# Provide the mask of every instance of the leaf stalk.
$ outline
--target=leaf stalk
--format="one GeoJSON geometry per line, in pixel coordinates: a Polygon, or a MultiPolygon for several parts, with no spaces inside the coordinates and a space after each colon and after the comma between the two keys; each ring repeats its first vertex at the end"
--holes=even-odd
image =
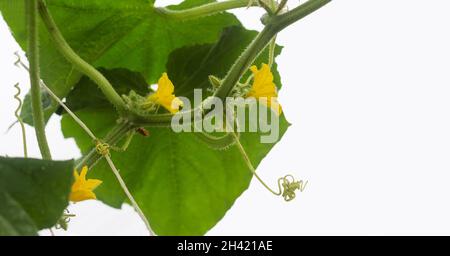
{"type": "Polygon", "coordinates": [[[253,62],[264,49],[274,36],[288,26],[303,18],[331,2],[331,0],[311,0],[282,15],[268,17],[267,23],[265,27],[256,37],[235,63],[233,65],[228,73],[223,80],[221,87],[216,91],[215,96],[223,99],[228,96],[234,87],[248,69],[253,62]]]}
{"type": "Polygon", "coordinates": [[[227,0],[229,1],[214,2],[203,5],[196,7],[191,8],[182,10],[172,10],[165,7],[160,7],[154,8],[157,12],[169,18],[181,20],[192,19],[211,15],[228,10],[233,9],[246,7],[257,6],[256,0],[252,2],[251,1],[249,5],[249,0],[227,0]]]}
{"type": "Polygon", "coordinates": [[[51,37],[54,42],[56,47],[63,56],[79,71],[88,77],[96,83],[103,93],[109,102],[114,105],[119,112],[122,112],[126,110],[125,104],[121,97],[115,90],[109,81],[96,69],[80,57],[76,53],[70,46],[64,38],[57,26],[48,9],[44,1],[42,0],[37,0],[38,2],[39,12],[43,22],[47,29],[51,37]]]}
{"type": "Polygon", "coordinates": [[[38,41],[39,37],[37,13],[38,7],[37,0],[26,0],[26,9],[28,40],[28,58],[30,65],[31,100],[34,126],[39,148],[43,159],[47,160],[51,160],[51,155],[45,132],[45,123],[42,104],[40,86],[39,56],[39,50],[38,41]]]}

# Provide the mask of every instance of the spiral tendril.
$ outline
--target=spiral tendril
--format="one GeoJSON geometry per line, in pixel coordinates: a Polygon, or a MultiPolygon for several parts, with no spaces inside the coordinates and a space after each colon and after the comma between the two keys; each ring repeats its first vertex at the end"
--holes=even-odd
{"type": "Polygon", "coordinates": [[[16,51],[14,54],[17,58],[15,62],[14,63],[15,66],[19,67],[21,63],[21,58],[18,52],[16,51]]]}
{"type": "Polygon", "coordinates": [[[19,86],[19,83],[17,83],[13,86],[17,89],[17,93],[14,95],[14,99],[16,99],[18,103],[18,105],[14,113],[15,116],[18,122],[20,123],[22,135],[22,141],[23,145],[24,157],[27,158],[28,156],[27,147],[26,132],[24,123],[20,115],[19,111],[21,110],[23,103],[21,99],[20,98],[21,90],[19,86]]]}
{"type": "Polygon", "coordinates": [[[239,137],[233,132],[230,134],[234,135],[235,141],[237,146],[243,157],[243,158],[251,172],[264,187],[273,194],[277,196],[282,196],[286,202],[292,201],[296,196],[296,190],[303,192],[307,184],[307,182],[300,181],[296,181],[292,175],[287,175],[278,179],[278,192],[269,187],[264,181],[257,173],[249,157],[244,148],[240,142],[239,137]]]}
{"type": "Polygon", "coordinates": [[[279,190],[281,195],[284,199],[284,200],[288,202],[293,200],[294,198],[295,200],[296,195],[295,191],[298,190],[301,192],[303,192],[308,182],[303,182],[303,180],[296,181],[294,177],[291,175],[287,175],[278,179],[279,190]]]}
{"type": "Polygon", "coordinates": [[[111,148],[109,144],[102,142],[99,140],[98,140],[94,143],[96,143],[96,147],[95,145],[96,151],[97,153],[105,157],[108,156],[109,158],[110,154],[110,148],[111,148]]]}

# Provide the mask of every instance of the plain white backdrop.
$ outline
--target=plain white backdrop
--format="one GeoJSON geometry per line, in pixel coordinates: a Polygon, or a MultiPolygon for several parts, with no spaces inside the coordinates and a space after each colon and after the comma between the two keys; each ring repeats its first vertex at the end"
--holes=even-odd
{"type": "MultiPolygon", "coordinates": [[[[288,120],[293,124],[279,143],[259,166],[258,171],[265,180],[274,186],[277,178],[289,172],[309,181],[306,191],[299,194],[294,202],[288,203],[271,195],[255,180],[221,221],[207,235],[450,235],[450,87],[450,36],[448,32],[450,2],[446,0],[335,0],[323,9],[283,31],[278,38],[278,43],[285,46],[282,54],[277,60],[283,83],[279,98],[288,120]]],[[[5,23],[0,18],[0,155],[20,156],[22,152],[19,126],[15,127],[6,134],[7,127],[15,120],[13,113],[17,103],[13,98],[15,91],[14,84],[19,81],[25,92],[29,89],[27,74],[14,66],[14,52],[20,49],[11,36],[5,23]]],[[[129,205],[118,211],[96,201],[87,201],[70,207],[70,211],[78,216],[71,221],[69,232],[58,231],[57,235],[146,235],[145,227],[129,205]]],[[[60,130],[59,117],[53,116],[47,128],[48,137],[55,159],[78,158],[80,154],[73,140],[64,140],[60,130]]],[[[247,10],[234,11],[248,28],[261,29],[259,18],[263,12],[255,9],[247,10]]],[[[39,156],[33,132],[27,127],[31,156],[39,156]]],[[[156,1],[161,6],[178,1],[156,1]]],[[[290,5],[295,6],[299,1],[291,0],[290,5]]]]}

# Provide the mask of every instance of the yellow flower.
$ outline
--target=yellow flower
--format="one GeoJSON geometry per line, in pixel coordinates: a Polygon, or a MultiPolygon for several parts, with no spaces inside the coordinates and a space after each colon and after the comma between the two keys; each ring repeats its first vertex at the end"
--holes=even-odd
{"type": "Polygon", "coordinates": [[[174,92],[174,86],[168,76],[167,73],[163,73],[161,77],[158,82],[158,87],[156,92],[148,97],[148,100],[155,103],[160,105],[167,109],[167,110],[173,114],[177,113],[179,110],[179,108],[183,106],[183,102],[173,94],[174,92]]]}
{"type": "Polygon", "coordinates": [[[78,202],[91,199],[96,199],[96,194],[92,191],[99,186],[102,182],[101,180],[93,179],[87,179],[86,181],[86,175],[88,171],[88,167],[84,166],[80,174],[75,169],[74,172],[75,183],[72,186],[70,197],[70,200],[74,202],[78,202]]]}
{"type": "Polygon", "coordinates": [[[270,106],[272,110],[279,115],[282,111],[281,107],[277,99],[277,89],[273,81],[274,78],[269,66],[263,63],[260,70],[256,66],[252,66],[250,69],[254,76],[254,81],[252,87],[246,97],[253,97],[257,99],[263,98],[267,100],[264,102],[269,108],[270,106]]]}

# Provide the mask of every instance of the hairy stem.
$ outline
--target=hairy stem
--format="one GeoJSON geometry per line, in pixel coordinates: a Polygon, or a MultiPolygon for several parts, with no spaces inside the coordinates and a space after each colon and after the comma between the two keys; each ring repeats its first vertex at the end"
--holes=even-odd
{"type": "Polygon", "coordinates": [[[27,53],[30,66],[31,98],[32,104],[33,119],[36,135],[42,158],[47,160],[52,159],[45,132],[45,123],[41,97],[40,85],[39,62],[38,36],[37,13],[37,0],[26,0],[27,19],[28,45],[28,49],[27,53]]]}
{"type": "MultiPolygon", "coordinates": [[[[264,50],[267,45],[275,36],[275,35],[286,27],[319,9],[331,1],[332,0],[311,0],[288,12],[278,16],[270,17],[268,22],[265,27],[255,38],[239,58],[233,65],[225,77],[221,85],[216,92],[214,96],[224,99],[228,96],[234,87],[248,69],[258,55],[264,50]]],[[[158,115],[150,115],[143,117],[134,117],[133,121],[140,126],[165,126],[170,125],[173,115],[169,114],[162,114],[158,115]]],[[[192,114],[197,110],[195,109],[185,112],[191,112],[188,114],[192,114]]]]}
{"type": "Polygon", "coordinates": [[[268,65],[271,69],[274,63],[275,57],[276,41],[276,34],[272,39],[269,45],[269,54],[268,65]]]}
{"type": "Polygon", "coordinates": [[[103,93],[109,102],[115,106],[118,111],[125,111],[125,105],[120,95],[115,91],[113,87],[110,83],[101,73],[88,63],[78,56],[66,41],[62,35],[47,8],[45,2],[42,0],[38,0],[39,6],[39,11],[42,19],[56,47],[59,51],[76,69],[82,73],[87,76],[96,83],[103,93]]]}
{"type": "Polygon", "coordinates": [[[303,18],[316,11],[332,1],[333,0],[309,0],[309,1],[295,8],[290,11],[278,16],[274,16],[271,24],[277,32],[279,32],[290,25],[303,18]]]}
{"type": "Polygon", "coordinates": [[[256,58],[264,49],[276,34],[288,26],[314,12],[330,2],[332,0],[311,0],[282,15],[270,17],[265,27],[257,36],[241,56],[234,64],[224,79],[221,86],[216,92],[215,96],[223,99],[228,96],[231,91],[256,58]]]}
{"type": "Polygon", "coordinates": [[[218,2],[214,2],[184,10],[171,10],[167,8],[161,7],[155,9],[163,15],[175,19],[182,19],[180,20],[197,18],[214,14],[228,10],[233,9],[253,6],[257,5],[255,1],[249,4],[249,0],[227,0],[229,1],[218,2]]]}
{"type": "MultiPolygon", "coordinates": [[[[246,70],[247,70],[254,60],[273,38],[276,34],[291,24],[301,19],[311,13],[319,9],[331,1],[332,0],[311,0],[288,12],[282,15],[272,17],[266,26],[252,42],[237,61],[232,67],[226,76],[221,86],[216,92],[215,96],[223,99],[229,95],[235,84],[239,81],[246,70]]],[[[170,125],[173,115],[169,114],[161,114],[159,115],[151,115],[144,117],[134,117],[132,121],[136,127],[145,126],[165,126],[170,125]]],[[[125,136],[128,131],[133,128],[129,127],[124,130],[113,131],[112,136],[105,138],[105,142],[113,145],[125,136]]],[[[101,158],[96,153],[94,148],[87,154],[79,164],[92,166],[101,158]]],[[[192,119],[194,116],[195,109],[187,111],[192,115],[192,119]]]]}
{"type": "Polygon", "coordinates": [[[249,46],[239,58],[233,65],[223,80],[222,85],[219,87],[214,96],[215,96],[221,99],[225,99],[229,95],[233,88],[241,78],[248,69],[255,59],[266,46],[275,34],[269,27],[265,27],[257,36],[252,42],[249,46]]]}

